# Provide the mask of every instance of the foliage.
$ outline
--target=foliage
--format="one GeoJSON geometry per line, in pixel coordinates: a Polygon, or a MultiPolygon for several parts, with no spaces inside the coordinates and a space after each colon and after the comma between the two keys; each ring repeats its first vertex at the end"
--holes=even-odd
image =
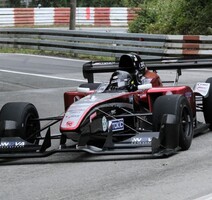
{"type": "Polygon", "coordinates": [[[69,7],[70,4],[70,0],[32,0],[31,4],[32,8],[33,6],[35,7],[39,4],[43,7],[69,7]]]}
{"type": "Polygon", "coordinates": [[[84,0],[77,0],[77,5],[80,7],[112,7],[123,6],[123,4],[122,0],[88,0],[90,1],[84,0]]]}
{"type": "Polygon", "coordinates": [[[90,1],[84,0],[77,0],[77,2],[78,6],[91,7],[119,7],[117,6],[124,7],[136,7],[142,4],[144,0],[88,0],[90,1]]]}
{"type": "Polygon", "coordinates": [[[129,7],[137,7],[141,6],[144,2],[146,0],[122,0],[124,5],[124,6],[129,7]]]}
{"type": "MultiPolygon", "coordinates": [[[[142,4],[144,0],[102,0],[76,0],[77,6],[80,7],[136,7],[142,4]]],[[[70,0],[29,0],[29,7],[37,7],[39,3],[41,5],[43,6],[41,7],[69,7],[70,5],[70,0]]],[[[26,7],[26,4],[22,2],[24,1],[18,0],[8,0],[10,5],[10,7],[26,7]]]]}
{"type": "MultiPolygon", "coordinates": [[[[144,0],[102,0],[76,0],[77,6],[80,7],[122,7],[136,7],[142,4],[144,0]]],[[[29,0],[29,7],[37,7],[39,3],[41,5],[43,6],[41,7],[69,7],[70,5],[70,0],[29,0]]],[[[10,7],[25,7],[26,5],[22,3],[21,5],[21,0],[8,0],[10,3],[10,7]]]]}
{"type": "Polygon", "coordinates": [[[163,34],[211,34],[212,18],[212,0],[180,0],[176,1],[172,0],[147,0],[149,1],[142,6],[142,10],[138,13],[138,17],[130,24],[129,31],[132,32],[158,33],[163,34]]]}

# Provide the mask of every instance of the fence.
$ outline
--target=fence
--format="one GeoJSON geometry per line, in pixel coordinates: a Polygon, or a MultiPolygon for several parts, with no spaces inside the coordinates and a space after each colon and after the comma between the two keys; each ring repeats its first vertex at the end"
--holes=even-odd
{"type": "Polygon", "coordinates": [[[119,58],[123,54],[134,52],[141,55],[143,59],[159,59],[167,57],[190,57],[194,56],[205,57],[212,57],[212,36],[166,35],[153,35],[136,33],[115,33],[95,32],[60,30],[41,29],[19,28],[0,28],[0,47],[24,48],[40,50],[44,50],[89,55],[94,55],[119,58]]]}
{"type": "MultiPolygon", "coordinates": [[[[33,26],[54,25],[69,25],[70,17],[70,8],[0,8],[0,27],[27,26],[33,26]]],[[[76,8],[76,26],[128,26],[128,23],[135,18],[136,14],[136,9],[128,8],[123,8],[125,7],[119,8],[116,7],[112,8],[104,8],[84,7],[76,8]]]]}

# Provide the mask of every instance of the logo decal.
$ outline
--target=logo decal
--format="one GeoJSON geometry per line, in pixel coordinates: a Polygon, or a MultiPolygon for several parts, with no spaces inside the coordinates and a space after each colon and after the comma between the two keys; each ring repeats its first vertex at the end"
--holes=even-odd
{"type": "Polygon", "coordinates": [[[107,120],[105,116],[103,116],[102,121],[102,128],[104,132],[107,130],[107,120]]]}
{"type": "Polygon", "coordinates": [[[66,125],[70,127],[75,123],[72,121],[67,121],[66,124],[66,125]]]}
{"type": "Polygon", "coordinates": [[[143,144],[143,145],[147,144],[151,144],[152,138],[148,137],[134,137],[131,139],[131,143],[134,144],[143,144]]]}
{"type": "Polygon", "coordinates": [[[202,83],[198,82],[195,86],[194,88],[194,92],[200,93],[202,96],[207,97],[209,93],[210,83],[202,83]]]}
{"type": "Polygon", "coordinates": [[[0,144],[0,148],[20,148],[25,146],[25,142],[18,142],[20,141],[15,142],[5,141],[6,142],[1,142],[0,144]]]}
{"type": "Polygon", "coordinates": [[[109,126],[109,130],[112,130],[112,132],[124,130],[124,119],[122,118],[123,119],[110,120],[109,123],[108,128],[109,126]]]}

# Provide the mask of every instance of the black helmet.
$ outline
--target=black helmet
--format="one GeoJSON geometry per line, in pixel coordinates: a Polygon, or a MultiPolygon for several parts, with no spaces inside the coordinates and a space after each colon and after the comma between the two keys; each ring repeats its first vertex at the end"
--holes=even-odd
{"type": "Polygon", "coordinates": [[[146,67],[144,62],[142,61],[140,56],[136,54],[132,54],[134,58],[134,61],[136,70],[138,70],[140,74],[144,75],[145,73],[145,69],[146,67]]]}
{"type": "Polygon", "coordinates": [[[136,54],[125,54],[120,57],[119,66],[121,68],[129,68],[128,72],[129,70],[130,74],[131,72],[135,72],[136,70],[140,72],[138,73],[144,74],[145,72],[145,65],[143,61],[142,61],[140,56],[136,54]]]}
{"type": "Polygon", "coordinates": [[[129,89],[132,81],[132,77],[129,73],[125,71],[118,70],[116,71],[112,74],[109,85],[109,87],[110,90],[115,90],[113,89],[118,90],[116,89],[125,90],[123,89],[127,90],[129,89]]]}

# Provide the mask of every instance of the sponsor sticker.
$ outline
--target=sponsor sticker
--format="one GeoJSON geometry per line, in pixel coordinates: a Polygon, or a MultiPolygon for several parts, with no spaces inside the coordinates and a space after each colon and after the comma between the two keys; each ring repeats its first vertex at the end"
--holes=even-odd
{"type": "Polygon", "coordinates": [[[192,93],[190,92],[186,92],[185,95],[185,97],[190,98],[192,97],[192,93]]]}
{"type": "Polygon", "coordinates": [[[73,121],[67,121],[66,124],[67,126],[72,127],[74,123],[73,121]]]}
{"type": "Polygon", "coordinates": [[[202,83],[198,82],[198,84],[197,82],[194,88],[194,92],[200,93],[202,96],[207,97],[208,96],[208,92],[210,87],[210,83],[202,83]]]}
{"type": "Polygon", "coordinates": [[[131,143],[134,144],[144,144],[142,145],[147,144],[151,144],[152,138],[148,137],[134,137],[131,139],[131,143]]]}
{"type": "Polygon", "coordinates": [[[6,142],[1,142],[0,144],[0,148],[20,148],[25,146],[25,142],[16,142],[4,141],[6,142]]]}
{"type": "Polygon", "coordinates": [[[110,131],[111,130],[112,132],[124,130],[124,119],[122,118],[120,119],[110,120],[108,126],[110,131]]]}
{"type": "Polygon", "coordinates": [[[104,132],[107,130],[107,120],[105,116],[103,116],[102,121],[102,128],[104,132]]]}

